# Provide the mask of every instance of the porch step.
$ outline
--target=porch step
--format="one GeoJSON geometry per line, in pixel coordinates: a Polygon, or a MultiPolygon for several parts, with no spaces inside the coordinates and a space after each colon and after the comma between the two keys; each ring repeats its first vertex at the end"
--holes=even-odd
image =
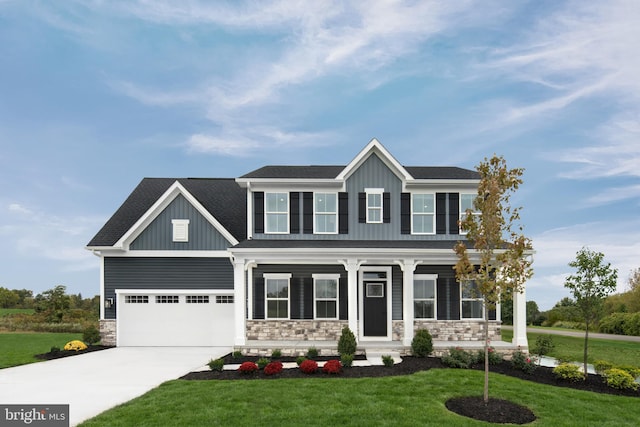
{"type": "Polygon", "coordinates": [[[365,355],[367,359],[371,365],[383,365],[382,356],[390,356],[394,359],[394,364],[398,364],[402,361],[399,351],[393,351],[386,349],[366,349],[365,355]]]}

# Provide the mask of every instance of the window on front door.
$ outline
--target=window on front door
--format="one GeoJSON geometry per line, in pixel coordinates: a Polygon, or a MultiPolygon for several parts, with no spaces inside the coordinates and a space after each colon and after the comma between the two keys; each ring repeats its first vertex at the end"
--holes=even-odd
{"type": "Polygon", "coordinates": [[[285,234],[289,232],[289,197],[288,193],[265,193],[265,215],[266,233],[281,234],[285,234]]]}

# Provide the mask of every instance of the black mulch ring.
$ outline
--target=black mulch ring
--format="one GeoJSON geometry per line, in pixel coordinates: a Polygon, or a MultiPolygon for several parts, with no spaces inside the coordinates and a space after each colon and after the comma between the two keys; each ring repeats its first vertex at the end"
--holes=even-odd
{"type": "Polygon", "coordinates": [[[532,411],[525,407],[506,400],[490,398],[486,405],[482,396],[470,396],[449,399],[445,402],[445,406],[451,411],[460,415],[478,420],[496,423],[525,424],[535,421],[536,417],[532,411]]]}
{"type": "Polygon", "coordinates": [[[86,350],[81,350],[77,351],[71,350],[62,350],[35,355],[36,358],[42,360],[50,360],[62,358],[76,355],[81,354],[113,348],[113,346],[94,345],[90,345],[86,350]]]}

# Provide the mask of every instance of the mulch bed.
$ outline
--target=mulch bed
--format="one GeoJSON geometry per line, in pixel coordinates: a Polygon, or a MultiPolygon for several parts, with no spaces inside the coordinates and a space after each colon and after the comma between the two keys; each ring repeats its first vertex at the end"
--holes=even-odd
{"type": "Polygon", "coordinates": [[[87,349],[77,351],[71,350],[62,350],[35,355],[36,358],[42,360],[50,360],[62,358],[76,355],[81,354],[113,348],[113,346],[93,345],[87,347],[87,349]]]}
{"type": "MultiPolygon", "coordinates": [[[[372,366],[344,368],[339,375],[327,375],[320,371],[312,375],[304,374],[298,369],[285,369],[281,373],[270,376],[265,375],[261,372],[254,374],[242,374],[234,370],[218,372],[213,371],[192,372],[180,378],[186,380],[238,380],[296,378],[352,378],[375,377],[407,375],[426,370],[448,368],[442,363],[440,358],[430,357],[425,358],[409,357],[403,357],[403,362],[390,367],[382,366],[372,366]]],[[[528,424],[536,419],[535,414],[527,408],[505,400],[490,398],[489,403],[485,404],[481,396],[471,396],[451,399],[446,402],[446,407],[451,411],[475,419],[496,423],[528,424]]],[[[585,381],[571,382],[559,379],[552,373],[552,368],[544,367],[537,367],[533,373],[529,374],[512,367],[510,362],[504,361],[498,364],[490,366],[490,372],[503,374],[529,381],[560,387],[566,387],[574,389],[621,396],[640,397],[640,390],[619,390],[607,386],[600,375],[589,375],[585,381]]],[[[239,364],[245,361],[257,361],[257,357],[232,358],[229,354],[225,359],[225,364],[239,364]]],[[[471,369],[484,370],[484,364],[476,364],[471,369]]],[[[295,361],[295,358],[282,358],[281,361],[295,361]]],[[[315,360],[327,360],[331,358],[319,358],[315,360]]]]}

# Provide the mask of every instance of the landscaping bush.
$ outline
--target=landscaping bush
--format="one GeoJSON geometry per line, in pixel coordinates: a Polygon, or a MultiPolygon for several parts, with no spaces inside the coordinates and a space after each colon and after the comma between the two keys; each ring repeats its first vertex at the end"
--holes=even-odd
{"type": "Polygon", "coordinates": [[[232,356],[234,359],[242,358],[243,356],[242,351],[238,350],[234,350],[236,351],[233,351],[232,356]]]}
{"type": "MultiPolygon", "coordinates": [[[[503,361],[503,355],[496,351],[494,347],[488,347],[488,361],[490,365],[497,365],[503,361]]],[[[474,363],[484,363],[484,356],[485,358],[484,350],[478,350],[476,355],[476,359],[474,363]]]]}
{"type": "Polygon", "coordinates": [[[282,353],[280,349],[273,349],[271,355],[272,358],[277,358],[275,359],[282,357],[282,353]]]}
{"type": "Polygon", "coordinates": [[[271,361],[270,359],[262,357],[263,358],[259,358],[257,362],[258,368],[261,370],[265,368],[271,361]]]}
{"type": "Polygon", "coordinates": [[[442,357],[442,361],[446,366],[454,368],[459,368],[466,369],[470,368],[475,361],[475,356],[459,347],[454,348],[450,348],[448,354],[442,357]]]}
{"type": "Polygon", "coordinates": [[[553,370],[554,375],[558,378],[565,380],[572,381],[577,381],[584,380],[586,375],[581,371],[579,366],[571,363],[561,363],[560,365],[556,366],[553,370]]]}
{"type": "Polygon", "coordinates": [[[347,325],[342,330],[342,332],[338,342],[338,352],[340,355],[351,354],[355,354],[357,345],[355,337],[353,333],[347,325]]]}
{"type": "Polygon", "coordinates": [[[307,361],[307,358],[303,356],[298,356],[296,359],[296,363],[299,367],[306,359],[307,361]]]}
{"type": "Polygon", "coordinates": [[[383,355],[382,357],[382,361],[385,367],[393,367],[394,363],[394,360],[392,356],[388,355],[383,355]]]}
{"type": "Polygon", "coordinates": [[[432,337],[428,330],[424,329],[419,329],[415,334],[411,344],[412,350],[413,355],[419,357],[426,357],[431,354],[433,350],[432,337]]]}
{"type": "Polygon", "coordinates": [[[335,360],[330,360],[325,363],[322,369],[323,372],[329,374],[339,374],[342,368],[341,362],[338,360],[333,359],[335,360]]]}
{"type": "Polygon", "coordinates": [[[61,349],[60,348],[56,346],[52,346],[50,349],[50,353],[57,353],[61,351],[61,349]]]}
{"type": "Polygon", "coordinates": [[[548,354],[555,348],[555,344],[551,335],[539,335],[536,339],[535,344],[531,350],[535,354],[536,354],[540,357],[548,354]]]}
{"type": "Polygon", "coordinates": [[[564,354],[560,354],[555,356],[556,359],[559,364],[566,363],[570,363],[574,361],[572,356],[564,354]]]}
{"type": "Polygon", "coordinates": [[[519,350],[514,352],[511,359],[511,363],[514,368],[521,370],[526,373],[530,374],[534,372],[536,368],[535,362],[527,355],[519,350]]]}
{"type": "Polygon", "coordinates": [[[594,363],[594,368],[597,373],[603,376],[605,372],[610,369],[614,367],[613,364],[607,361],[601,360],[596,360],[594,363]]]}
{"type": "Polygon", "coordinates": [[[100,342],[101,338],[100,332],[99,331],[96,327],[92,325],[84,329],[83,334],[83,341],[90,345],[100,342]]]}
{"type": "Polygon", "coordinates": [[[87,349],[87,347],[82,341],[76,340],[74,340],[69,342],[64,346],[64,350],[71,351],[78,351],[87,349]]]}
{"type": "Polygon", "coordinates": [[[224,365],[224,360],[222,359],[214,359],[216,360],[211,359],[208,363],[208,365],[211,371],[216,371],[220,372],[223,371],[224,365]]]}
{"type": "Polygon", "coordinates": [[[354,355],[352,354],[342,354],[341,357],[341,362],[344,367],[351,367],[353,363],[354,357],[354,355]]]}
{"type": "Polygon", "coordinates": [[[618,389],[630,389],[637,390],[638,386],[633,376],[627,372],[621,369],[616,368],[612,368],[605,372],[604,376],[606,384],[610,387],[618,389]]]}
{"type": "Polygon", "coordinates": [[[317,349],[314,347],[310,347],[312,348],[309,348],[306,355],[307,359],[313,359],[317,358],[319,353],[317,349]]]}
{"type": "Polygon", "coordinates": [[[312,374],[316,372],[318,368],[318,363],[313,360],[308,359],[303,361],[300,365],[300,369],[303,373],[308,374],[312,374]]]}
{"type": "Polygon", "coordinates": [[[274,375],[279,373],[283,371],[283,366],[282,362],[278,361],[274,361],[269,363],[264,367],[264,374],[267,375],[274,375]]]}
{"type": "Polygon", "coordinates": [[[257,364],[253,362],[243,362],[238,369],[242,374],[251,374],[255,373],[259,369],[257,364]]]}
{"type": "Polygon", "coordinates": [[[621,366],[616,366],[616,368],[624,371],[630,374],[634,379],[639,377],[640,375],[640,368],[634,366],[626,365],[619,365],[621,366]]]}

